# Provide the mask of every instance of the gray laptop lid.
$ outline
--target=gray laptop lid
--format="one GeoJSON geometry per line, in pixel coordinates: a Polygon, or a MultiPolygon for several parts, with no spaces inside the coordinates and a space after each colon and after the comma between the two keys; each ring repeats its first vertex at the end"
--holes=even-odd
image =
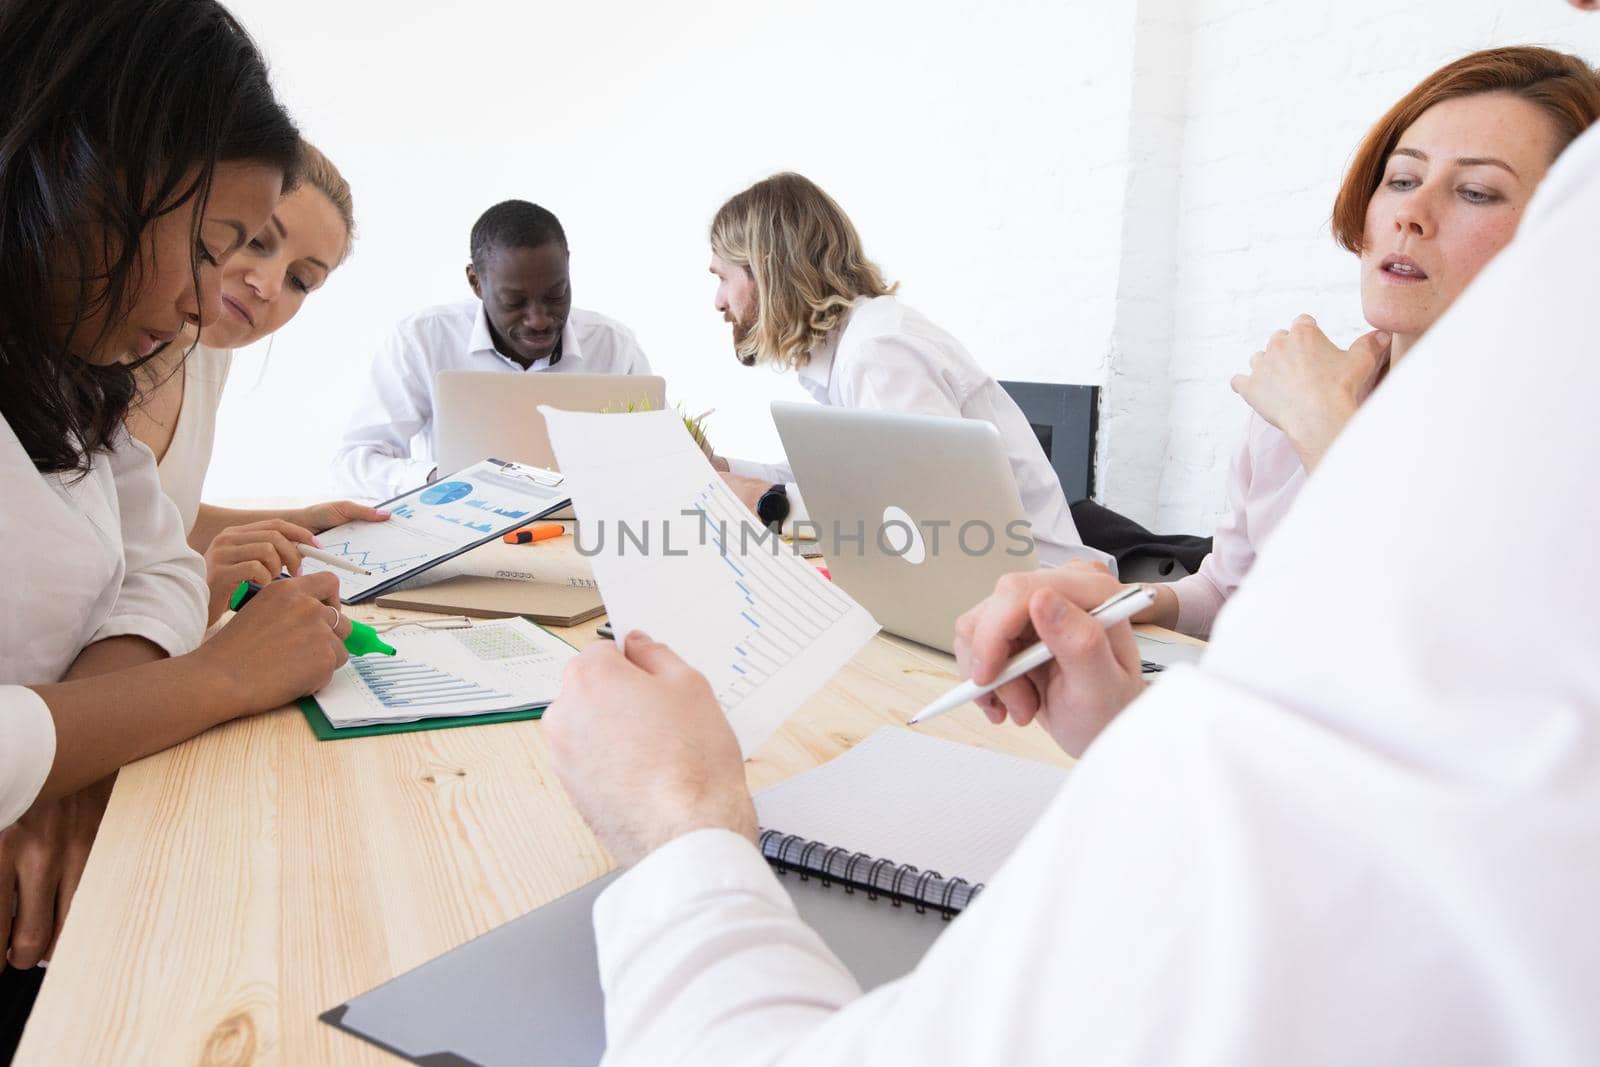
{"type": "Polygon", "coordinates": [[[476,371],[441,371],[437,378],[434,411],[438,469],[443,472],[457,471],[489,457],[558,470],[539,405],[544,403],[563,410],[624,412],[631,409],[657,410],[665,407],[665,383],[660,376],[532,372],[520,374],[476,371]]]}
{"type": "Polygon", "coordinates": [[[813,404],[773,402],[772,413],[832,578],[872,613],[886,631],[947,651],[952,649],[954,619],[991,593],[1002,574],[1038,567],[1021,501],[999,431],[987,421],[845,409],[813,404]]]}

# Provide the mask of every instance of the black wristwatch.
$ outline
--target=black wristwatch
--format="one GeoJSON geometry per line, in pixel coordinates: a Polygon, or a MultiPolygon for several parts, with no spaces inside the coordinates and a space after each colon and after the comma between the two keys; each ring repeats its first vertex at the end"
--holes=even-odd
{"type": "Polygon", "coordinates": [[[758,500],[756,512],[763,525],[769,527],[780,526],[790,513],[791,508],[785,485],[780,482],[771,486],[758,500]]]}

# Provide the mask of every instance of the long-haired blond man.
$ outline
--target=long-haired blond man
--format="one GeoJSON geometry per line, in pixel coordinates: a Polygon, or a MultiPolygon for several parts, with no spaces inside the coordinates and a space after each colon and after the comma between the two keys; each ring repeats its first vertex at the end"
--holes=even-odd
{"type": "MultiPolygon", "coordinates": [[[[719,278],[715,307],[732,326],[735,352],[740,363],[794,371],[807,391],[824,405],[984,420],[1001,433],[1041,562],[1052,565],[1076,557],[1110,563],[1108,556],[1083,546],[1056,475],[1019,407],[955,338],[900,301],[878,267],[866,257],[856,229],[837,203],[813,182],[798,174],[781,172],[731,197],[717,212],[710,227],[711,272],[719,278]]],[[[789,467],[730,460],[725,478],[764,523],[803,516],[803,507],[789,467]]]]}

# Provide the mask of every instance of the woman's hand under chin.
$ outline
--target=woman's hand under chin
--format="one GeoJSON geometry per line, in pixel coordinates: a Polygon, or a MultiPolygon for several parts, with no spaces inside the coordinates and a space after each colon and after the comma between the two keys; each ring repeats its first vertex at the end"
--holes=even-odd
{"type": "Polygon", "coordinates": [[[1380,330],[1363,335],[1346,351],[1329,340],[1310,315],[1300,315],[1288,329],[1276,332],[1263,350],[1253,355],[1249,373],[1234,376],[1230,385],[1259,414],[1288,437],[1308,473],[1313,470],[1359,406],[1365,401],[1388,365],[1392,335],[1380,330]]]}

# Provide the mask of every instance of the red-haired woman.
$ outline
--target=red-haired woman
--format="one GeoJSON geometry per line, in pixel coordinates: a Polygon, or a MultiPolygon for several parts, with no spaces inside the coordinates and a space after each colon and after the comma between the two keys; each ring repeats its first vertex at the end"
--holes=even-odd
{"type": "Polygon", "coordinates": [[[1215,531],[1213,550],[1196,574],[1158,588],[1158,601],[1139,618],[1203,637],[1329,445],[1382,377],[1444,313],[1478,273],[1513,237],[1527,203],[1550,165],[1600,114],[1600,74],[1576,56],[1534,47],[1507,47],[1470,54],[1433,73],[1393,106],[1364,139],[1337,195],[1331,227],[1339,244],[1359,256],[1363,315],[1374,329],[1345,350],[1327,338],[1308,315],[1275,334],[1232,385],[1252,408],[1245,440],[1229,474],[1230,513],[1215,531]]]}

